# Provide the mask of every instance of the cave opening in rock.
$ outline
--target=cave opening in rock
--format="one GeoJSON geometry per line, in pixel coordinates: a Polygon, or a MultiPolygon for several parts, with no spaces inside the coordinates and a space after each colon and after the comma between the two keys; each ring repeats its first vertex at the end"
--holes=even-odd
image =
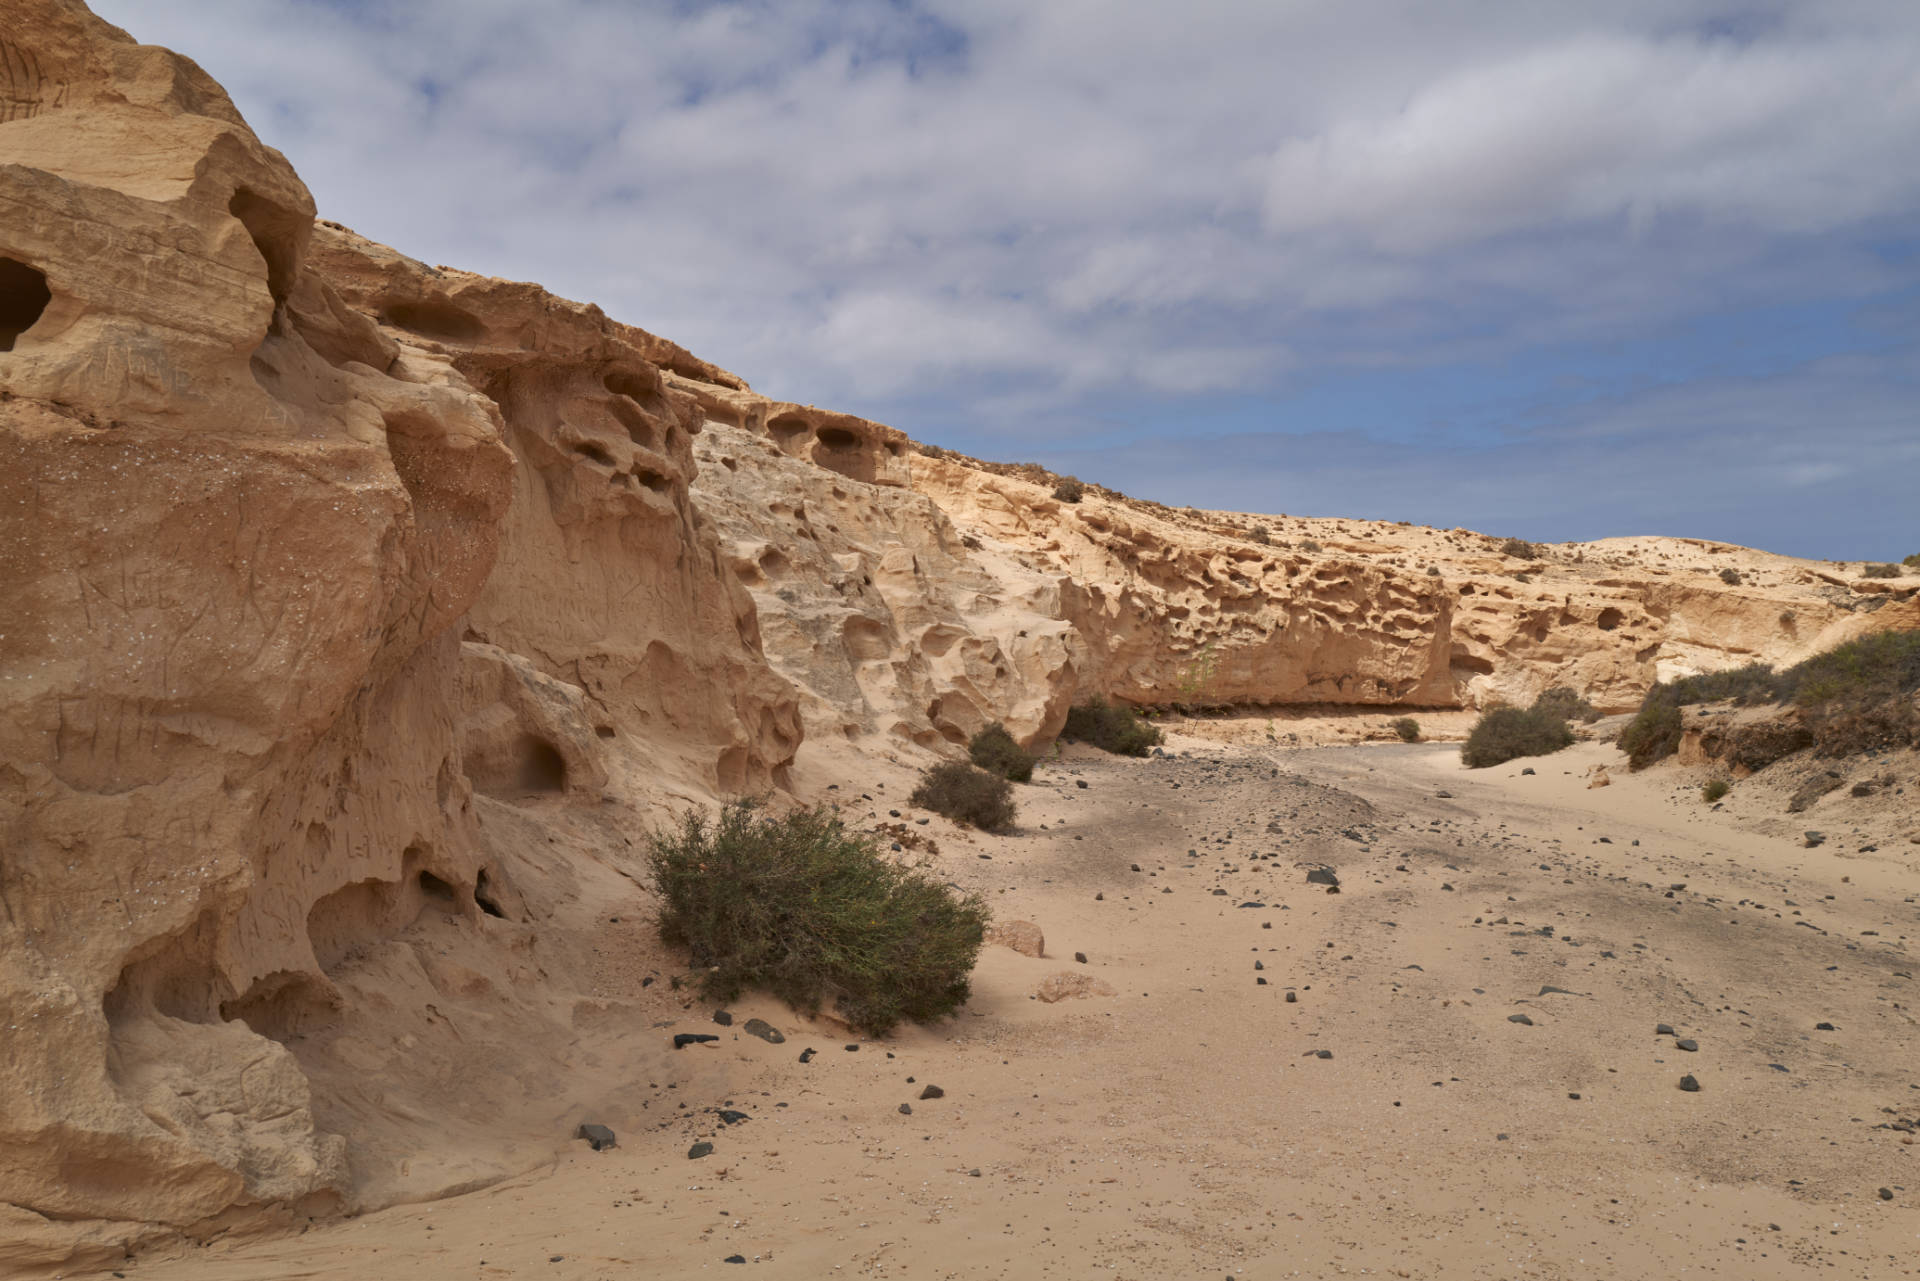
{"type": "Polygon", "coordinates": [[[1597,626],[1604,631],[1611,631],[1620,626],[1625,617],[1623,612],[1616,608],[1609,607],[1602,610],[1597,619],[1597,626]]]}
{"type": "Polygon", "coordinates": [[[841,428],[828,427],[819,430],[816,437],[820,446],[832,450],[844,450],[856,448],[859,444],[859,438],[851,431],[841,428]]]}
{"type": "Polygon", "coordinates": [[[391,323],[427,338],[460,342],[474,342],[486,336],[486,326],[478,317],[448,302],[423,299],[390,303],[385,310],[385,318],[391,323]]]}
{"type": "Polygon", "coordinates": [[[418,875],[418,885],[426,899],[451,907],[457,900],[457,895],[452,885],[431,872],[423,870],[418,875]]]}
{"type": "Polygon", "coordinates": [[[16,338],[37,323],[51,299],[51,292],[43,272],[15,259],[0,256],[0,351],[12,351],[16,338]]]}
{"type": "Polygon", "coordinates": [[[477,875],[474,890],[475,901],[480,910],[488,915],[506,920],[506,914],[499,906],[494,895],[486,869],[482,868],[477,875]]]}
{"type": "Polygon", "coordinates": [[[284,303],[290,295],[297,274],[303,238],[310,224],[309,220],[242,187],[235,192],[229,204],[229,212],[242,223],[267,266],[269,290],[276,304],[284,303]]]}

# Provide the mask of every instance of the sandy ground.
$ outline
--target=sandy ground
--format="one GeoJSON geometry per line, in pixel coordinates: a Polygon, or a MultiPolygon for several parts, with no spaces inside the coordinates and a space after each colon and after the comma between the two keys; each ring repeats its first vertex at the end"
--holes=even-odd
{"type": "Polygon", "coordinates": [[[1289,747],[1284,726],[1230,743],[1178,734],[1169,758],[1130,762],[1072,749],[1022,790],[1022,833],[982,838],[843,785],[848,814],[936,838],[945,876],[988,892],[1000,920],[1029,919],[1045,930],[1046,958],[987,947],[964,1015],[879,1044],[757,998],[735,1005],[730,1029],[692,1000],[633,1035],[650,1088],[607,1153],[574,1142],[550,1167],[467,1196],[294,1230],[147,1252],[114,1275],[200,1281],[252,1278],[601,1278],[711,1274],[800,1278],[1889,1277],[1920,1275],[1920,1035],[1914,1013],[1920,846],[1839,857],[1709,808],[1663,772],[1626,776],[1612,747],[1584,743],[1554,757],[1467,773],[1449,744],[1289,747]],[[1102,980],[1115,994],[1045,1003],[1031,994],[1062,971],[1102,980]],[[718,1033],[718,1043],[660,1054],[680,1031],[718,1033]],[[741,1033],[756,1014],[786,1032],[780,1046],[741,1033]],[[1337,871],[1339,895],[1304,880],[1319,865],[1337,871]],[[1586,786],[1598,763],[1616,764],[1611,787],[1586,786]]]}

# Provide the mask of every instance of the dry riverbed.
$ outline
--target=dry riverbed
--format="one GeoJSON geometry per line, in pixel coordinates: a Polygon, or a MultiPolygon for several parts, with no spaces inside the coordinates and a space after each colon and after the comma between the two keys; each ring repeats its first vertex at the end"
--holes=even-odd
{"type": "Polygon", "coordinates": [[[653,1015],[633,1033],[634,1074],[652,1089],[626,1114],[592,1116],[619,1134],[611,1151],[566,1143],[551,1166],[457,1199],[153,1250],[117,1267],[129,1277],[229,1281],[240,1278],[595,1278],[667,1276],[978,1278],[1401,1277],[1405,1278],[1892,1277],[1920,1275],[1920,1029],[1915,1016],[1920,846],[1841,856],[1709,808],[1660,771],[1629,777],[1612,747],[1586,743],[1553,757],[1466,773],[1450,744],[1290,747],[1174,738],[1169,757],[1130,762],[1072,749],[1020,790],[1023,831],[1001,839],[962,832],[907,808],[904,771],[828,791],[861,825],[895,824],[949,880],[987,892],[1001,921],[1030,920],[1045,934],[1044,957],[989,945],[960,1018],[878,1043],[754,998],[716,1025],[711,1007],[639,978],[671,967],[664,953],[609,965],[610,982],[653,1015]],[[1058,975],[1111,992],[1043,1002],[1034,995],[1058,975]],[[785,1034],[773,1045],[743,1030],[757,1016],[785,1034]],[[720,1037],[673,1052],[675,1032],[720,1037]],[[1599,764],[1616,765],[1610,787],[1587,786],[1599,764]],[[1306,879],[1330,871],[1339,893],[1306,879]]]}

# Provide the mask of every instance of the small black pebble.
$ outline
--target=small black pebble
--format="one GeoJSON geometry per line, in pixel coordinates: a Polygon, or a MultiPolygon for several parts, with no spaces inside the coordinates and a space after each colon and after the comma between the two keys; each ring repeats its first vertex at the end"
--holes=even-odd
{"type": "Polygon", "coordinates": [[[1292,991],[1287,991],[1285,998],[1286,1003],[1297,1003],[1297,994],[1292,991]]]}
{"type": "Polygon", "coordinates": [[[730,1264],[745,1264],[747,1261],[744,1255],[739,1254],[735,1254],[725,1258],[723,1262],[730,1264]]]}
{"type": "Polygon", "coordinates": [[[1698,1092],[1702,1089],[1695,1077],[1689,1074],[1682,1077],[1679,1083],[1679,1088],[1686,1092],[1698,1092]]]}
{"type": "Polygon", "coordinates": [[[809,1063],[816,1054],[816,1050],[810,1047],[800,1054],[798,1062],[804,1063],[809,1063]]]}
{"type": "Polygon", "coordinates": [[[1698,1048],[1697,1042],[1692,1039],[1683,1039],[1675,1040],[1676,1048],[1682,1051],[1691,1052],[1696,1052],[1698,1048]]]}
{"type": "Polygon", "coordinates": [[[1890,1188],[1886,1187],[1879,1187],[1877,1194],[1882,1201],[1890,1201],[1894,1199],[1894,1194],[1890,1188]]]}
{"type": "Polygon", "coordinates": [[[1088,963],[1086,954],[1083,952],[1074,952],[1074,958],[1077,963],[1085,964],[1088,963]]]}
{"type": "Polygon", "coordinates": [[[1529,1016],[1525,1014],[1514,1014],[1508,1016],[1508,1022],[1528,1026],[1533,1026],[1533,1022],[1529,1016]]]}
{"type": "Polygon", "coordinates": [[[899,1115],[912,1115],[912,1110],[910,1104],[906,1103],[901,1103],[898,1108],[899,1115]]]}
{"type": "Polygon", "coordinates": [[[924,1088],[919,1097],[923,1100],[943,1098],[945,1091],[937,1085],[929,1084],[924,1088]]]}
{"type": "Polygon", "coordinates": [[[714,1152],[714,1146],[711,1142],[701,1141],[692,1145],[687,1153],[688,1159],[700,1159],[714,1152]]]}
{"type": "Polygon", "coordinates": [[[860,1048],[857,1043],[849,1043],[843,1047],[846,1052],[857,1052],[860,1048]]]}
{"type": "Polygon", "coordinates": [[[733,1023],[733,1016],[729,1011],[722,1009],[714,1011],[713,1018],[713,1022],[718,1025],[723,1026],[731,1026],[733,1023]]]}

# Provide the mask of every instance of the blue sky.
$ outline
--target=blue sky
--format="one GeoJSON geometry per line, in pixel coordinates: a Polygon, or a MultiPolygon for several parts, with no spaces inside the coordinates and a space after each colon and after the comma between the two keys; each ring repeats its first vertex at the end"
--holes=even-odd
{"type": "Polygon", "coordinates": [[[778,3],[453,0],[99,0],[102,16],[201,61],[310,184],[322,213],[422,259],[539,282],[681,342],[773,395],[877,417],[928,441],[996,459],[1039,461],[1147,498],[1245,510],[1405,519],[1549,541],[1644,533],[1719,538],[1817,558],[1896,558],[1920,550],[1920,10],[1911,0],[1609,0],[1268,0],[1230,5],[1139,0],[782,0],[778,3]]]}

